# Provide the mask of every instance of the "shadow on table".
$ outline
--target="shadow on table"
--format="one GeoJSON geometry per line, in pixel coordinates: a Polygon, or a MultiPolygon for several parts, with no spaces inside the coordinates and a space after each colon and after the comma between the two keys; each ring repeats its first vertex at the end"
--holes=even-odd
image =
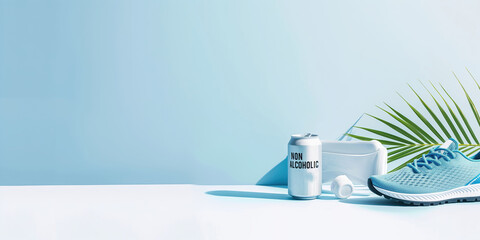
{"type": "Polygon", "coordinates": [[[379,197],[367,197],[365,198],[354,198],[344,199],[340,200],[340,202],[350,204],[364,205],[371,206],[392,206],[409,207],[409,206],[399,202],[379,197]]]}
{"type": "MultiPolygon", "coordinates": [[[[369,192],[368,191],[366,192],[357,191],[359,192],[354,191],[352,194],[352,196],[370,196],[373,194],[369,192]]],[[[322,196],[326,194],[329,195],[329,194],[331,195],[335,194],[330,190],[326,189],[327,188],[330,186],[325,187],[325,185],[322,190],[322,196]]],[[[282,188],[286,189],[289,187],[286,185],[263,185],[261,186],[265,186],[277,188],[282,188]]],[[[321,198],[322,197],[318,198],[321,199],[321,198]]]]}
{"type": "MultiPolygon", "coordinates": [[[[223,190],[215,190],[206,192],[206,194],[223,197],[232,197],[249,198],[260,199],[283,200],[295,200],[291,196],[287,194],[277,193],[255,192],[245,191],[223,190]]],[[[352,204],[370,206],[392,206],[409,207],[409,206],[396,201],[390,200],[384,198],[376,197],[366,197],[343,199],[337,199],[334,195],[330,194],[323,194],[316,199],[318,200],[337,200],[341,202],[341,203],[352,204]]]]}
{"type": "MultiPolygon", "coordinates": [[[[213,191],[209,191],[205,193],[207,194],[216,196],[229,197],[254,198],[261,199],[285,200],[294,200],[290,195],[286,194],[276,193],[254,192],[244,191],[222,190],[217,190],[213,191]]],[[[318,198],[318,199],[323,200],[330,200],[337,199],[333,196],[327,196],[323,195],[318,198]]]]}
{"type": "Polygon", "coordinates": [[[292,200],[291,196],[287,194],[273,193],[251,192],[247,191],[242,191],[222,190],[216,190],[212,191],[205,192],[207,193],[206,194],[217,196],[227,197],[231,197],[252,198],[269,199],[280,200],[292,200]]]}

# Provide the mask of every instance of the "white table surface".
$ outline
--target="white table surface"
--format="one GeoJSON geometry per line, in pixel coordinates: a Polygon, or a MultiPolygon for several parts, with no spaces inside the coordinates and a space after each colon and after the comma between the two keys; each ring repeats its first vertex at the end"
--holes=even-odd
{"type": "Polygon", "coordinates": [[[426,207],[416,207],[406,206],[375,196],[365,189],[359,189],[352,198],[339,200],[326,190],[320,199],[308,201],[292,200],[287,194],[287,188],[245,185],[95,185],[93,186],[8,186],[0,187],[0,239],[246,239],[410,239],[467,239],[478,239],[480,203],[463,203],[426,207]]]}

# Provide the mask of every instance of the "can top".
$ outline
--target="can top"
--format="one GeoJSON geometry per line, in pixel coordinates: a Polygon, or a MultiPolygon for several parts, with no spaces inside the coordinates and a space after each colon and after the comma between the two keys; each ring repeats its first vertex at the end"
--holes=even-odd
{"type": "Polygon", "coordinates": [[[289,145],[321,145],[321,142],[317,134],[314,134],[309,133],[305,134],[293,134],[289,142],[289,145]]]}
{"type": "Polygon", "coordinates": [[[318,135],[317,134],[307,133],[305,134],[294,134],[291,136],[292,138],[301,139],[308,138],[306,139],[311,138],[318,138],[318,135]]]}

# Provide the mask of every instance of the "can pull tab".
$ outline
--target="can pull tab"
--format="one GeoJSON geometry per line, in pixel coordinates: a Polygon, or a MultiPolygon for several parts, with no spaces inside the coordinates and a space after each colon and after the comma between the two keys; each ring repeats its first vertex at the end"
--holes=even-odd
{"type": "Polygon", "coordinates": [[[311,133],[307,133],[306,135],[305,133],[305,137],[311,137],[313,135],[311,133]]]}

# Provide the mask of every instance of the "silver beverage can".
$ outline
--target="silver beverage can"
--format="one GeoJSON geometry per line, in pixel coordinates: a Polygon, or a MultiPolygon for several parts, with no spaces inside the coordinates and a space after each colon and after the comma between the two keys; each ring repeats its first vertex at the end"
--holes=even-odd
{"type": "Polygon", "coordinates": [[[309,134],[296,134],[292,135],[288,145],[288,193],[293,197],[299,199],[313,199],[320,195],[321,195],[322,181],[322,149],[321,142],[318,135],[307,133],[309,134]]]}

